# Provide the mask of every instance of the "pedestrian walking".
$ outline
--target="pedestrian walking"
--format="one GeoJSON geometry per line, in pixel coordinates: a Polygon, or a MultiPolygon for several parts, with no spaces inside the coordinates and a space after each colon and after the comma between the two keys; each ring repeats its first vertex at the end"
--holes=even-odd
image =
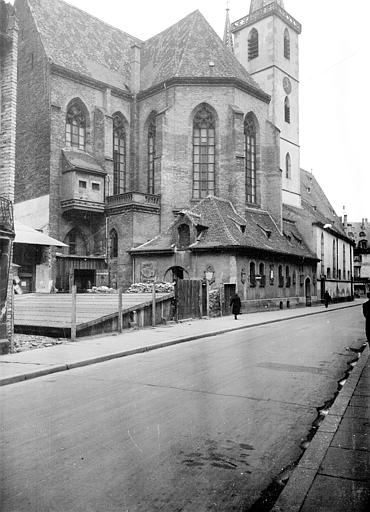
{"type": "Polygon", "coordinates": [[[365,330],[367,339],[370,347],[370,292],[368,292],[367,295],[368,301],[363,304],[363,314],[366,320],[365,326],[365,330]]]}
{"type": "Polygon", "coordinates": [[[324,298],[325,309],[326,308],[328,308],[328,306],[331,301],[332,300],[330,295],[328,291],[325,291],[324,298]]]}
{"type": "Polygon", "coordinates": [[[241,307],[241,301],[239,296],[236,292],[231,298],[230,302],[230,306],[232,309],[232,314],[234,314],[234,317],[236,321],[237,319],[237,315],[241,314],[240,313],[241,307]]]}

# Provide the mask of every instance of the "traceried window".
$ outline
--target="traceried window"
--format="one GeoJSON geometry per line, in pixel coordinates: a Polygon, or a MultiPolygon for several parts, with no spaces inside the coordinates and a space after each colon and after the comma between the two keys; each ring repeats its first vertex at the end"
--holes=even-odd
{"type": "Polygon", "coordinates": [[[290,123],[291,116],[290,109],[290,102],[288,97],[285,98],[284,107],[284,118],[286,123],[290,123]]]}
{"type": "Polygon", "coordinates": [[[190,229],[189,225],[185,224],[181,224],[178,228],[178,233],[179,247],[180,249],[188,247],[190,244],[190,229]]]}
{"type": "Polygon", "coordinates": [[[156,142],[156,120],[154,116],[150,120],[148,127],[148,139],[147,143],[148,157],[148,178],[147,189],[148,193],[153,194],[155,193],[155,164],[156,142]]]}
{"type": "Polygon", "coordinates": [[[113,195],[123,194],[126,190],[126,135],[123,118],[117,114],[113,118],[113,195]]]}
{"type": "Polygon", "coordinates": [[[118,255],[118,237],[117,233],[115,229],[112,229],[110,232],[110,257],[112,258],[116,258],[118,255]]]}
{"type": "Polygon", "coordinates": [[[193,197],[197,199],[206,197],[215,193],[215,118],[213,113],[207,105],[203,104],[194,117],[193,126],[193,197]]]}
{"type": "Polygon", "coordinates": [[[249,34],[248,43],[248,60],[252,60],[257,57],[258,57],[259,53],[259,38],[257,30],[254,27],[249,34]]]}
{"type": "Polygon", "coordinates": [[[285,28],[284,35],[284,57],[288,59],[290,59],[290,38],[289,31],[286,29],[285,28]]]}
{"type": "Polygon", "coordinates": [[[86,118],[82,108],[78,103],[73,103],[70,107],[67,112],[66,121],[66,146],[83,150],[85,149],[86,137],[86,118]]]}
{"type": "Polygon", "coordinates": [[[256,126],[254,121],[251,116],[247,116],[245,120],[244,126],[245,144],[245,161],[246,183],[246,201],[250,203],[256,203],[256,163],[257,165],[256,154],[257,147],[256,140],[256,126]]]}
{"type": "Polygon", "coordinates": [[[336,246],[336,242],[337,241],[333,240],[333,249],[332,258],[333,266],[332,264],[333,272],[333,278],[335,279],[337,276],[337,263],[336,246]]]}
{"type": "Polygon", "coordinates": [[[285,168],[286,174],[286,178],[289,179],[291,178],[291,157],[289,153],[287,153],[286,156],[285,168]]]}

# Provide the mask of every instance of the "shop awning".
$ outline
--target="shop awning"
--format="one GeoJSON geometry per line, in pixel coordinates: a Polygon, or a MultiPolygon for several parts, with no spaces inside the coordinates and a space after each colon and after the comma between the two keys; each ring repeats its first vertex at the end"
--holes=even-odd
{"type": "Polygon", "coordinates": [[[32,245],[55,246],[62,247],[66,247],[67,245],[53,238],[48,236],[43,233],[21,223],[17,221],[14,221],[15,232],[15,236],[14,243],[27,244],[32,245]]]}

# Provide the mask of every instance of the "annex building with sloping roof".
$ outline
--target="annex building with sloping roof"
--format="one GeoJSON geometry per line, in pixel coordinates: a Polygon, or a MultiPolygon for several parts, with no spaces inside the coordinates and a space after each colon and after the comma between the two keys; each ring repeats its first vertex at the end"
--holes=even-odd
{"type": "Polygon", "coordinates": [[[16,167],[16,199],[23,214],[46,228],[51,237],[64,241],[68,248],[51,254],[51,276],[58,290],[67,290],[74,281],[83,290],[87,283],[127,288],[133,281],[191,278],[201,279],[212,273],[212,286],[238,290],[245,302],[258,308],[308,302],[317,298],[317,263],[319,259],[315,244],[302,234],[294,215],[283,214],[283,205],[302,211],[299,152],[298,65],[298,40],[302,26],[284,10],[283,0],[252,1],[248,15],[231,24],[227,13],[223,42],[198,10],[156,35],[144,41],[105,23],[61,0],[14,0],[20,31],[19,51],[17,156],[16,167]]]}

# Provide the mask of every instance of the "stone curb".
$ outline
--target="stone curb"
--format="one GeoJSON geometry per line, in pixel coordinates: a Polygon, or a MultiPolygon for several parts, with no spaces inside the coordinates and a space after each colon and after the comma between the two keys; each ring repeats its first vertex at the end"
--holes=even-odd
{"type": "Polygon", "coordinates": [[[275,319],[256,322],[252,324],[232,327],[184,337],[175,338],[165,342],[161,342],[128,350],[116,352],[86,359],[75,362],[58,365],[53,365],[46,368],[24,374],[20,374],[9,377],[0,378],[0,386],[11,384],[35,378],[49,374],[68,370],[108,361],[114,359],[142,353],[157,349],[168,347],[178,344],[193,341],[195,340],[241,330],[295,319],[339,310],[358,306],[361,304],[352,304],[332,309],[327,309],[316,311],[310,311],[294,316],[275,319]]]}
{"type": "Polygon", "coordinates": [[[271,511],[272,512],[299,512],[305,500],[328,450],[355,390],[364,368],[368,361],[370,353],[367,345],[360,359],[352,371],[329,411],[310,444],[304,453],[271,511]]]}

